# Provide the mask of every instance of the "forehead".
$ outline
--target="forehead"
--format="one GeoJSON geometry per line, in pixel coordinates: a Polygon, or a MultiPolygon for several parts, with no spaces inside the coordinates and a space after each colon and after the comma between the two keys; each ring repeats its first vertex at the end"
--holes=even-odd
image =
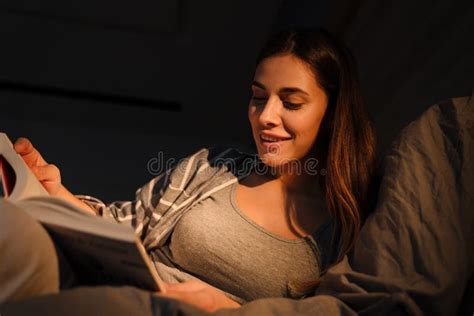
{"type": "Polygon", "coordinates": [[[279,55],[277,56],[273,56],[262,60],[258,65],[256,69],[254,79],[259,82],[260,82],[270,89],[275,89],[285,87],[297,87],[306,90],[310,90],[318,87],[315,76],[309,66],[302,60],[292,55],[279,55]]]}

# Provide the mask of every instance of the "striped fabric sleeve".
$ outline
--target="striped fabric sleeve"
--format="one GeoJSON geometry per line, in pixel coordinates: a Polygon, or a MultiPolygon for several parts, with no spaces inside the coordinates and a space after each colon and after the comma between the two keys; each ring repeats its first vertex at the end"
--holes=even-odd
{"type": "Polygon", "coordinates": [[[176,165],[165,171],[137,190],[134,201],[118,201],[107,205],[94,197],[82,195],[77,197],[96,210],[96,213],[103,217],[131,227],[142,241],[146,249],[150,251],[159,246],[164,242],[181,216],[196,203],[237,180],[234,175],[236,167],[241,159],[248,156],[236,149],[220,146],[216,146],[209,148],[202,148],[193,154],[178,161],[176,165]]]}
{"type": "Polygon", "coordinates": [[[104,218],[108,218],[114,220],[119,223],[130,226],[138,236],[142,237],[146,232],[148,224],[153,216],[157,201],[160,197],[169,183],[169,175],[172,169],[170,169],[157,176],[136,191],[135,199],[131,201],[117,201],[107,204],[97,198],[86,195],[77,195],[75,196],[94,209],[98,215],[104,218]]]}
{"type": "MultiPolygon", "coordinates": [[[[168,213],[173,214],[190,200],[191,192],[195,193],[199,192],[203,193],[199,188],[210,179],[211,173],[202,171],[210,169],[209,160],[229,152],[229,148],[222,153],[222,146],[215,146],[210,149],[204,148],[182,159],[175,165],[157,176],[136,191],[135,199],[131,201],[118,201],[106,204],[101,200],[91,196],[83,195],[75,195],[80,199],[94,209],[98,215],[115,221],[122,224],[130,226],[143,241],[150,233],[149,229],[154,229],[158,222],[168,222],[169,217],[168,213]],[[166,220],[163,218],[166,214],[166,220]]],[[[153,232],[151,237],[155,238],[156,232],[153,232]]]]}

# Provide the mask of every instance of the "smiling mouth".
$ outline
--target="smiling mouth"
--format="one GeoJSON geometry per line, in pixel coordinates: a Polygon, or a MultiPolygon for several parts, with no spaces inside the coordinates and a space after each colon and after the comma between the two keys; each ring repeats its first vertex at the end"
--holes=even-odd
{"type": "Polygon", "coordinates": [[[282,143],[291,139],[292,138],[280,139],[273,138],[269,139],[265,139],[261,136],[260,135],[260,140],[262,144],[267,146],[270,145],[274,144],[278,144],[282,143]]]}

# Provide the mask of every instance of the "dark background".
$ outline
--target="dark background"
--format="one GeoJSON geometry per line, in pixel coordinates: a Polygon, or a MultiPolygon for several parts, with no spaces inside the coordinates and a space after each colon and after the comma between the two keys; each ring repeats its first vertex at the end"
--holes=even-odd
{"type": "Polygon", "coordinates": [[[119,0],[40,0],[0,0],[0,131],[6,132],[13,141],[20,136],[28,136],[48,161],[61,167],[64,184],[74,193],[93,195],[108,201],[132,198],[135,190],[152,177],[147,168],[147,162],[163,153],[163,159],[181,158],[203,147],[220,144],[253,150],[253,142],[246,114],[256,54],[270,30],[288,25],[323,26],[344,39],[352,49],[358,60],[364,95],[376,125],[379,141],[379,152],[383,153],[398,132],[433,103],[450,97],[470,95],[474,86],[474,1],[424,0],[411,1],[345,0],[317,1],[279,0],[240,1],[144,0],[131,2],[119,0]]]}

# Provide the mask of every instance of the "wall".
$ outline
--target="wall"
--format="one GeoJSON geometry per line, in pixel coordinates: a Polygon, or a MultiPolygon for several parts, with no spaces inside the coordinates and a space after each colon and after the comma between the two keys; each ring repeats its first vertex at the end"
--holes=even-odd
{"type": "Polygon", "coordinates": [[[109,200],[130,198],[137,187],[152,177],[147,169],[147,162],[163,153],[165,158],[180,158],[200,148],[219,143],[252,150],[252,141],[246,114],[255,56],[269,30],[287,25],[324,26],[345,40],[352,49],[358,61],[363,92],[377,128],[380,154],[384,151],[399,131],[436,101],[455,96],[470,95],[474,86],[474,1],[431,0],[384,2],[373,0],[354,1],[346,0],[324,1],[303,0],[221,1],[201,1],[179,0],[126,2],[122,1],[68,1],[67,5],[57,0],[29,1],[0,0],[0,34],[2,41],[0,52],[0,130],[7,132],[12,139],[22,135],[30,137],[48,160],[60,166],[65,184],[77,193],[87,193],[109,200]]]}
{"type": "Polygon", "coordinates": [[[142,1],[132,3],[123,1],[69,1],[65,3],[57,0],[39,1],[2,1],[0,3],[0,35],[2,42],[0,53],[0,103],[3,109],[0,119],[0,130],[8,133],[13,140],[22,135],[31,138],[47,160],[61,167],[64,182],[74,193],[87,193],[109,200],[130,198],[137,187],[152,177],[147,170],[147,162],[163,152],[165,158],[180,158],[200,148],[218,143],[247,148],[252,141],[246,119],[246,112],[256,53],[273,21],[279,5],[279,1],[142,1]]]}

